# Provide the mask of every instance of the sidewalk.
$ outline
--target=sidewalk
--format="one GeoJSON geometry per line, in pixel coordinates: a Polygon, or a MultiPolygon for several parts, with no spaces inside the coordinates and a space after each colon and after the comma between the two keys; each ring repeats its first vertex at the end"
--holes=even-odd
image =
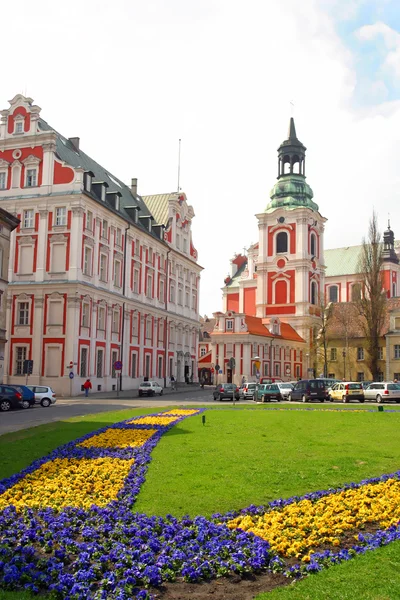
{"type": "MultiPolygon", "coordinates": [[[[101,399],[134,399],[139,398],[138,390],[136,389],[124,390],[118,392],[114,391],[96,392],[89,392],[88,398],[101,399]]],[[[185,392],[190,394],[201,390],[202,389],[198,383],[189,384],[179,383],[174,391],[170,387],[164,388],[162,397],[176,394],[185,393],[185,392]]],[[[67,396],[60,397],[60,399],[67,400],[75,399],[79,400],[85,397],[84,393],[80,393],[79,395],[71,397],[67,396]]],[[[153,396],[153,398],[160,398],[160,396],[153,396]]],[[[143,398],[147,398],[149,396],[143,396],[143,398]]],[[[208,387],[206,385],[204,389],[208,387]]]]}

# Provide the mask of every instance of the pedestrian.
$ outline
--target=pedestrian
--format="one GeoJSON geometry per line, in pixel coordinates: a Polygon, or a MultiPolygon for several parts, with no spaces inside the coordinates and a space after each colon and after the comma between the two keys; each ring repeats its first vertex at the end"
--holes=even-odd
{"type": "Polygon", "coordinates": [[[171,389],[174,390],[176,389],[176,383],[175,379],[173,375],[172,374],[170,378],[171,384],[171,389]]]}
{"type": "Polygon", "coordinates": [[[242,383],[241,381],[242,387],[246,382],[245,376],[244,375],[242,378],[242,383]]]}
{"type": "Polygon", "coordinates": [[[88,397],[89,391],[90,390],[92,389],[92,385],[90,379],[88,378],[83,385],[83,386],[85,393],[85,397],[88,397]]]}
{"type": "Polygon", "coordinates": [[[202,389],[204,389],[204,387],[205,381],[203,377],[200,379],[200,384],[202,389]]]}

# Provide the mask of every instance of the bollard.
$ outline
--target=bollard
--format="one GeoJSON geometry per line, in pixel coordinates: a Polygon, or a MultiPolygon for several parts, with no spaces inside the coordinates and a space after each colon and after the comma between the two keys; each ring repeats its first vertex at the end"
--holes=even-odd
{"type": "Polygon", "coordinates": [[[202,423],[204,427],[206,421],[206,417],[203,413],[202,418],[202,423]]]}
{"type": "Polygon", "coordinates": [[[383,412],[384,411],[384,407],[382,406],[378,406],[378,412],[383,412]]]}

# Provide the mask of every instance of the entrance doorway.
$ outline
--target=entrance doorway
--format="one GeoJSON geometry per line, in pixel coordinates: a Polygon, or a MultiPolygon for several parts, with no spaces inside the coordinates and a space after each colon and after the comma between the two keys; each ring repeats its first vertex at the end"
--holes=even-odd
{"type": "Polygon", "coordinates": [[[227,371],[227,383],[232,383],[232,370],[228,368],[227,371]]]}

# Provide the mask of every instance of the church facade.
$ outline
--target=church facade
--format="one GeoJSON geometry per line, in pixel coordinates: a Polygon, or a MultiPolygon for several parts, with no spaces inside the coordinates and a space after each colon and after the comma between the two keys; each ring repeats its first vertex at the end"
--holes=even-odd
{"type": "MultiPolygon", "coordinates": [[[[316,337],[321,326],[321,311],[328,302],[351,302],[360,290],[360,277],[357,267],[362,246],[328,250],[324,250],[324,233],[326,221],[314,199],[312,189],[306,181],[306,148],[298,139],[293,118],[291,117],[287,139],[278,147],[278,176],[265,211],[257,215],[259,240],[247,250],[247,256],[237,255],[231,260],[231,270],[223,288],[223,311],[214,314],[218,322],[211,336],[213,344],[209,359],[212,365],[218,364],[220,374],[239,383],[243,377],[250,379],[263,376],[280,377],[285,380],[292,380],[316,373],[316,337]],[[244,327],[249,333],[247,343],[243,346],[238,337],[244,327]],[[236,359],[233,374],[228,367],[231,355],[236,359]]],[[[400,270],[393,232],[389,228],[384,234],[383,284],[389,298],[397,296],[400,270]]]]}

